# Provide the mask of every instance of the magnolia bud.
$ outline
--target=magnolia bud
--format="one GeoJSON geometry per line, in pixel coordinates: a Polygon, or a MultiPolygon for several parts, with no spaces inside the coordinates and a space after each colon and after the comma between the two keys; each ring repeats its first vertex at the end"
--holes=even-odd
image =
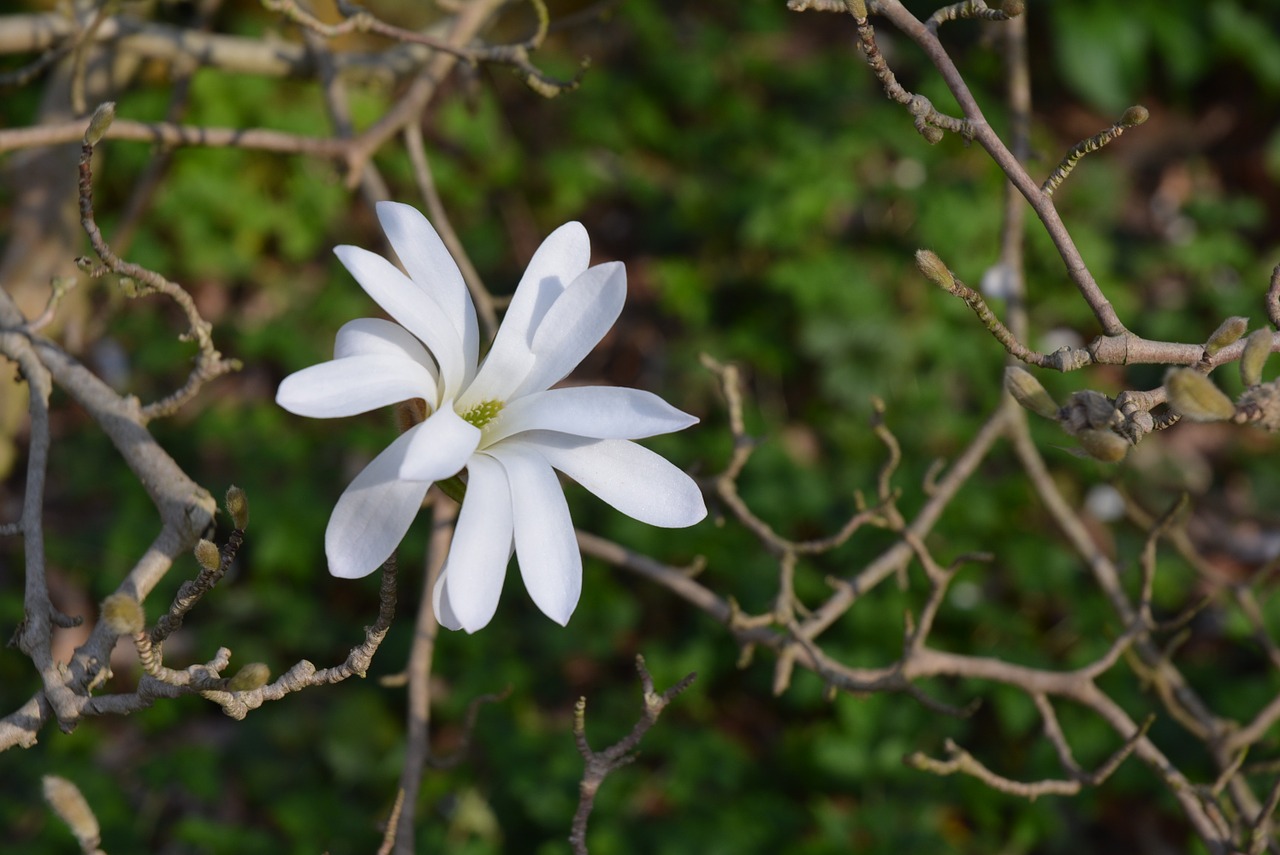
{"type": "Polygon", "coordinates": [[[106,133],[115,118],[116,102],[105,102],[98,107],[92,115],[84,135],[84,142],[91,146],[96,145],[106,133]]]}
{"type": "Polygon", "coordinates": [[[247,528],[249,520],[249,512],[247,498],[244,490],[233,485],[227,491],[225,501],[226,508],[231,516],[236,529],[243,530],[247,528]]]}
{"type": "Polygon", "coordinates": [[[86,800],[74,783],[62,777],[47,775],[42,778],[42,787],[44,797],[56,814],[66,823],[80,844],[82,850],[87,852],[96,850],[100,839],[100,828],[98,822],[86,800]]]}
{"type": "Polygon", "coordinates": [[[955,284],[954,277],[936,253],[926,249],[919,249],[915,255],[916,264],[923,274],[932,282],[947,291],[951,291],[955,284]]]}
{"type": "Polygon", "coordinates": [[[1092,390],[1080,390],[1071,394],[1061,412],[1061,425],[1067,433],[1075,435],[1085,428],[1109,429],[1121,421],[1116,410],[1114,401],[1102,393],[1092,390]]]}
{"type": "Polygon", "coordinates": [[[1169,404],[1174,410],[1190,420],[1206,422],[1230,419],[1235,414],[1235,405],[1208,377],[1190,368],[1176,367],[1169,370],[1164,381],[1169,404]]]}
{"type": "Polygon", "coordinates": [[[1242,382],[1247,388],[1260,384],[1263,369],[1272,349],[1273,335],[1269,329],[1261,328],[1250,335],[1246,343],[1239,365],[1242,382]]]}
{"type": "Polygon", "coordinates": [[[1021,406],[1047,419],[1058,420],[1060,407],[1030,372],[1017,366],[1008,366],[1005,372],[1005,387],[1021,406]]]}
{"type": "Polygon", "coordinates": [[[1128,108],[1122,116],[1120,124],[1126,127],[1131,127],[1143,124],[1149,119],[1149,111],[1144,107],[1140,105],[1136,105],[1128,108]]]}
{"type": "Polygon", "coordinates": [[[236,692],[251,691],[259,688],[266,684],[271,676],[268,666],[263,663],[249,663],[244,666],[227,682],[226,687],[228,691],[236,692]]]}
{"type": "Polygon", "coordinates": [[[1001,6],[1001,10],[1009,17],[1012,18],[1022,14],[1025,8],[1024,0],[1004,0],[1001,6]]]}
{"type": "Polygon", "coordinates": [[[1245,390],[1239,400],[1237,419],[1242,415],[1250,423],[1271,433],[1280,432],[1280,379],[1269,383],[1254,385],[1245,390]]]}
{"type": "Polygon", "coordinates": [[[133,635],[141,631],[145,623],[145,616],[141,604],[132,596],[122,593],[116,593],[107,597],[101,604],[101,620],[114,635],[133,635]]]}
{"type": "Polygon", "coordinates": [[[1244,317],[1230,317],[1224,321],[1210,337],[1204,345],[1204,351],[1207,358],[1215,355],[1223,348],[1241,338],[1247,330],[1248,319],[1244,317]]]}
{"type": "Polygon", "coordinates": [[[217,546],[209,540],[201,539],[194,548],[194,554],[201,567],[208,572],[216,571],[221,565],[221,553],[217,546]]]}
{"type": "Polygon", "coordinates": [[[1118,462],[1126,456],[1130,443],[1124,438],[1108,429],[1084,429],[1077,434],[1077,438],[1083,450],[1092,458],[1105,462],[1118,462]]]}

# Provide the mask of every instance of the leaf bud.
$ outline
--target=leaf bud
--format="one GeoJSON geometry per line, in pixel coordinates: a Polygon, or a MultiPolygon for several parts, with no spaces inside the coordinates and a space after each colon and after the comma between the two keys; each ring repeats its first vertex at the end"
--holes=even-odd
{"type": "Polygon", "coordinates": [[[226,687],[228,691],[236,692],[251,691],[264,686],[270,678],[270,671],[266,664],[258,662],[246,664],[227,682],[226,687]]]}
{"type": "Polygon", "coordinates": [[[942,140],[945,134],[942,129],[932,125],[925,125],[920,132],[925,141],[931,145],[935,145],[942,140]]]}
{"type": "Polygon", "coordinates": [[[99,824],[88,803],[76,785],[68,779],[52,775],[45,775],[42,779],[43,796],[55,813],[65,822],[79,842],[83,851],[89,852],[96,850],[100,839],[100,829],[99,824]]]}
{"type": "Polygon", "coordinates": [[[868,16],[865,0],[846,0],[846,6],[854,17],[858,20],[866,20],[868,16]]]}
{"type": "Polygon", "coordinates": [[[1272,433],[1280,431],[1280,379],[1267,383],[1261,383],[1246,389],[1239,399],[1237,419],[1243,416],[1248,423],[1272,433]]]}
{"type": "Polygon", "coordinates": [[[1248,324],[1248,318],[1236,316],[1226,319],[1209,338],[1204,346],[1205,357],[1212,357],[1225,347],[1233,343],[1242,337],[1247,330],[1248,324]]]}
{"type": "Polygon", "coordinates": [[[116,593],[109,596],[102,602],[100,614],[103,622],[114,635],[134,635],[143,629],[145,622],[145,615],[142,606],[133,596],[123,593],[116,593]]]}
{"type": "Polygon", "coordinates": [[[92,115],[84,135],[84,143],[91,146],[97,145],[106,133],[115,118],[116,103],[108,101],[98,106],[92,115]]]}
{"type": "Polygon", "coordinates": [[[953,275],[937,254],[930,250],[920,248],[915,255],[916,264],[921,271],[930,281],[949,292],[953,289],[955,282],[953,275]]]}
{"type": "Polygon", "coordinates": [[[221,564],[221,553],[216,544],[202,538],[195,546],[193,551],[198,562],[205,571],[212,572],[217,570],[221,564]]]}
{"type": "Polygon", "coordinates": [[[1235,414],[1235,405],[1208,377],[1190,368],[1176,367],[1169,370],[1164,381],[1169,404],[1174,410],[1190,420],[1206,422],[1230,419],[1235,414]]]}
{"type": "Polygon", "coordinates": [[[1005,387],[1021,406],[1047,419],[1058,420],[1060,407],[1031,373],[1017,366],[1008,366],[1005,371],[1005,387]]]}
{"type": "Polygon", "coordinates": [[[1077,438],[1082,448],[1090,457],[1103,462],[1118,462],[1126,456],[1130,443],[1123,437],[1108,429],[1089,429],[1079,431],[1077,438]]]}
{"type": "Polygon", "coordinates": [[[1263,369],[1272,349],[1273,335],[1268,328],[1260,328],[1252,333],[1246,342],[1239,366],[1242,382],[1247,387],[1258,385],[1261,381],[1263,369]]]}
{"type": "Polygon", "coordinates": [[[1122,116],[1120,124],[1126,127],[1133,127],[1145,123],[1149,117],[1149,111],[1144,107],[1140,105],[1136,105],[1128,108],[1122,116]]]}
{"type": "Polygon", "coordinates": [[[1016,17],[1020,15],[1024,12],[1025,6],[1024,0],[1004,0],[1001,6],[1001,10],[1010,18],[1016,17]]]}
{"type": "Polygon", "coordinates": [[[929,116],[934,110],[932,103],[926,96],[920,94],[916,94],[911,96],[906,105],[908,113],[916,119],[921,120],[929,116]]]}
{"type": "Polygon", "coordinates": [[[1064,430],[1073,435],[1086,428],[1109,429],[1116,425],[1122,420],[1116,410],[1114,401],[1100,392],[1085,389],[1072,393],[1062,411],[1061,420],[1064,430]]]}
{"type": "Polygon", "coordinates": [[[225,501],[226,508],[232,518],[235,528],[241,530],[247,529],[249,518],[249,513],[247,497],[243,489],[232,485],[227,491],[225,501]]]}

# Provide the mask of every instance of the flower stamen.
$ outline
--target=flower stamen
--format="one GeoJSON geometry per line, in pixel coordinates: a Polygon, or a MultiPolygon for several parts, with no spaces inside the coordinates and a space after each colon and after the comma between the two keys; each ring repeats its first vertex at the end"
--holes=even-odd
{"type": "Polygon", "coordinates": [[[462,415],[463,420],[481,429],[494,420],[505,406],[504,402],[496,400],[488,400],[475,405],[462,415]]]}

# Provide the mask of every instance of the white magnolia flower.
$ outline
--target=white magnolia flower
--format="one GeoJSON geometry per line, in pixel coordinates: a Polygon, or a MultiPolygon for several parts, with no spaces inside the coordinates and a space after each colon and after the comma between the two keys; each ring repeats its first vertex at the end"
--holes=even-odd
{"type": "Polygon", "coordinates": [[[362,317],[338,330],[333,360],[298,371],[281,382],[276,402],[294,414],[325,418],[347,416],[418,398],[426,403],[426,418],[399,436],[357,476],[338,500],[325,535],[330,573],[351,579],[371,573],[392,554],[413,521],[431,484],[467,470],[466,493],[445,567],[432,597],[441,624],[474,632],[492,619],[513,549],[529,594],[543,613],[564,625],[580,599],[582,563],[566,501],[554,470],[559,470],[623,513],[656,526],[686,527],[707,515],[700,491],[690,477],[661,457],[629,440],[680,430],[698,421],[645,391],[607,387],[549,388],[573,370],[614,324],[625,300],[625,268],[619,261],[589,267],[589,241],[583,225],[572,221],[551,233],[532,258],[485,360],[479,362],[480,336],[474,308],[460,272],[430,223],[413,207],[384,201],[377,206],[378,217],[408,276],[383,257],[355,246],[337,246],[335,253],[369,295],[397,322],[362,317]]]}

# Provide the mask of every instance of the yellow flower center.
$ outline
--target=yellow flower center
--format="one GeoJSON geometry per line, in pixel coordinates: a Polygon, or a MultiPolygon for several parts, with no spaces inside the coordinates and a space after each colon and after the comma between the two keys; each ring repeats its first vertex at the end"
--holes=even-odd
{"type": "Polygon", "coordinates": [[[496,400],[489,400],[475,405],[462,415],[463,419],[474,426],[482,429],[496,418],[504,406],[504,402],[496,400]]]}

